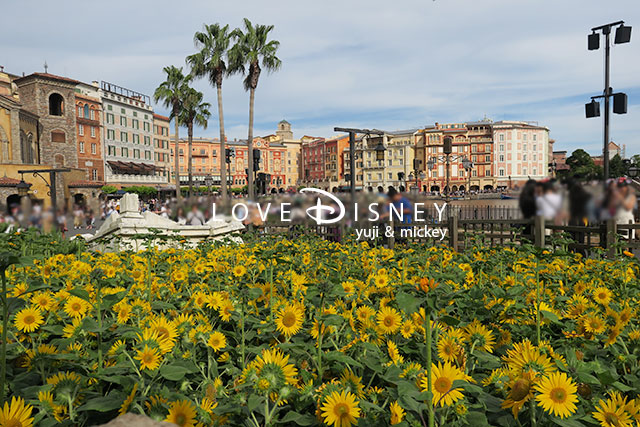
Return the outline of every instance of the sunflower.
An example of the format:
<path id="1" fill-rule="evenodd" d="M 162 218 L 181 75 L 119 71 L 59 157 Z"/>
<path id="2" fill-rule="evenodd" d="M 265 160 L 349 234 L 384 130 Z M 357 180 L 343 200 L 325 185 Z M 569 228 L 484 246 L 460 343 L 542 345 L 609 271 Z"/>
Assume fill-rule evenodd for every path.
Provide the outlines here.
<path id="1" fill-rule="evenodd" d="M 578 400 L 576 395 L 577 387 L 573 381 L 564 373 L 556 372 L 544 377 L 534 386 L 535 390 L 539 393 L 536 397 L 539 406 L 542 406 L 544 410 L 562 418 L 568 417 L 575 412 L 577 408 L 575 404 Z"/>
<path id="2" fill-rule="evenodd" d="M 334 390 L 324 401 L 324 403 L 320 410 L 325 423 L 337 427 L 348 427 L 353 424 L 356 424 L 357 420 L 360 416 L 360 409 L 355 395 L 349 392 L 343 391 L 340 393 Z"/>
<path id="3" fill-rule="evenodd" d="M 511 408 L 514 417 L 517 418 L 519 412 L 525 403 L 529 401 L 533 396 L 533 387 L 534 373 L 529 371 L 522 374 L 522 376 L 517 377 L 509 383 L 507 385 L 509 392 L 506 400 L 501 404 L 502 408 Z"/>
<path id="4" fill-rule="evenodd" d="M 443 335 L 438 341 L 437 347 L 438 355 L 443 361 L 448 362 L 453 362 L 457 357 L 462 349 L 460 345 L 453 338 L 449 337 Z"/>
<path id="5" fill-rule="evenodd" d="M 370 326 L 372 322 L 371 323 L 371 318 L 375 316 L 376 312 L 372 307 L 366 306 L 361 306 L 356 309 L 356 316 L 358 320 L 365 326 Z"/>
<path id="6" fill-rule="evenodd" d="M 124 401 L 119 410 L 119 415 L 121 415 L 125 414 L 128 410 L 135 397 L 136 393 L 138 389 L 138 383 L 135 383 L 132 389 L 132 390 L 128 396 Z"/>
<path id="7" fill-rule="evenodd" d="M 401 335 L 405 338 L 407 339 L 411 337 L 411 336 L 415 331 L 415 326 L 412 321 L 408 320 L 405 320 L 402 324 L 400 331 Z"/>
<path id="8" fill-rule="evenodd" d="M 0 426 L 6 427 L 32 427 L 34 418 L 30 415 L 33 408 L 30 404 L 25 406 L 25 402 L 23 398 L 14 396 L 11 400 L 11 404 L 6 400 L 3 408 L 0 412 Z"/>
<path id="9" fill-rule="evenodd" d="M 599 334 L 605 331 L 606 327 L 606 324 L 602 318 L 597 315 L 593 314 L 585 318 L 584 323 L 584 327 L 586 331 L 595 334 Z"/>
<path id="10" fill-rule="evenodd" d="M 298 333 L 301 329 L 304 318 L 304 309 L 300 304 L 294 303 L 290 303 L 283 307 L 279 312 L 275 320 L 277 330 L 282 333 L 288 338 Z"/>
<path id="11" fill-rule="evenodd" d="M 141 369 L 145 369 L 154 370 L 158 368 L 160 364 L 161 358 L 158 349 L 149 347 L 148 345 L 145 345 L 143 350 L 138 350 L 137 354 L 134 359 L 141 361 L 140 362 Z"/>
<path id="12" fill-rule="evenodd" d="M 473 343 L 475 342 L 478 348 L 480 348 L 489 353 L 493 352 L 493 347 L 495 343 L 495 339 L 491 330 L 486 327 L 477 320 L 475 320 L 465 327 L 465 336 L 469 341 Z"/>
<path id="13" fill-rule="evenodd" d="M 632 427 L 633 423 L 628 412 L 627 411 L 626 398 L 621 398 L 616 393 L 606 400 L 600 400 L 595 412 L 592 412 L 593 417 L 600 422 L 601 427 Z"/>
<path id="14" fill-rule="evenodd" d="M 47 293 L 38 293 L 31 298 L 31 302 L 35 305 L 42 310 L 48 310 L 52 309 L 55 303 L 54 299 Z"/>
<path id="15" fill-rule="evenodd" d="M 404 409 L 399 405 L 397 401 L 395 401 L 390 404 L 390 424 L 393 425 L 399 424 L 403 420 L 405 413 Z"/>
<path id="16" fill-rule="evenodd" d="M 593 292 L 593 298 L 597 303 L 602 305 L 605 306 L 609 304 L 611 300 L 612 294 L 610 290 L 605 287 L 597 287 Z"/>
<path id="17" fill-rule="evenodd" d="M 288 363 L 290 357 L 277 349 L 265 349 L 256 359 L 249 363 L 242 376 L 242 381 L 245 382 L 251 380 L 260 392 L 269 393 L 272 400 L 276 400 L 276 391 L 280 391 L 285 385 L 295 385 L 297 382 L 297 370 L 293 364 Z M 268 386 L 263 380 L 267 380 Z"/>
<path id="18" fill-rule="evenodd" d="M 190 400 L 179 400 L 170 403 L 169 413 L 164 421 L 175 424 L 181 427 L 188 427 L 195 426 L 196 420 L 196 407 Z"/>
<path id="19" fill-rule="evenodd" d="M 463 397 L 463 395 L 460 388 L 451 389 L 455 380 L 466 380 L 467 376 L 457 367 L 447 362 L 443 364 L 439 362 L 438 365 L 432 364 L 431 377 L 433 397 L 432 401 L 434 405 L 449 406 Z M 421 384 L 423 391 L 428 391 L 428 380 L 426 375 L 421 379 Z"/>
<path id="20" fill-rule="evenodd" d="M 26 332 L 32 332 L 39 328 L 43 323 L 43 318 L 41 313 L 39 309 L 34 307 L 28 307 L 23 309 L 16 314 L 14 323 L 16 328 L 21 331 Z"/>
<path id="21" fill-rule="evenodd" d="M 223 321 L 228 322 L 234 309 L 234 306 L 232 301 L 228 299 L 224 299 L 221 303 L 219 307 L 219 313 L 220 317 Z"/>
<path id="22" fill-rule="evenodd" d="M 520 343 L 515 343 L 512 349 L 507 350 L 503 359 L 507 364 L 510 370 L 516 375 L 520 375 L 525 372 L 531 372 L 538 376 L 543 376 L 555 371 L 556 369 L 550 358 L 540 352 L 539 348 L 535 347 L 529 340 L 525 340 Z"/>
<path id="23" fill-rule="evenodd" d="M 169 352 L 173 347 L 175 343 L 176 338 L 178 334 L 177 329 L 174 324 L 163 317 L 158 317 L 150 322 L 149 329 L 152 331 L 157 333 L 161 349 L 163 353 Z"/>
<path id="24" fill-rule="evenodd" d="M 349 368 L 348 368 L 343 371 L 340 378 L 340 382 L 348 389 L 346 390 L 353 393 L 360 398 L 364 396 L 364 386 L 362 383 L 362 378 L 354 374 Z"/>
<path id="25" fill-rule="evenodd" d="M 216 332 L 212 332 L 208 339 L 207 343 L 216 353 L 225 347 L 226 347 L 226 338 L 224 334 L 218 331 L 214 331 Z"/>
<path id="26" fill-rule="evenodd" d="M 89 303 L 81 298 L 75 296 L 71 296 L 68 300 L 65 305 L 64 310 L 68 316 L 75 318 L 83 318 L 85 315 L 89 307 Z"/>
<path id="27" fill-rule="evenodd" d="M 397 310 L 391 307 L 386 306 L 381 308 L 376 317 L 378 326 L 384 334 L 391 334 L 395 332 L 399 329 L 401 325 L 402 319 L 400 315 Z"/>
<path id="28" fill-rule="evenodd" d="M 247 270 L 245 266 L 243 265 L 236 265 L 233 269 L 232 271 L 235 276 L 237 277 L 241 277 L 246 274 Z"/>

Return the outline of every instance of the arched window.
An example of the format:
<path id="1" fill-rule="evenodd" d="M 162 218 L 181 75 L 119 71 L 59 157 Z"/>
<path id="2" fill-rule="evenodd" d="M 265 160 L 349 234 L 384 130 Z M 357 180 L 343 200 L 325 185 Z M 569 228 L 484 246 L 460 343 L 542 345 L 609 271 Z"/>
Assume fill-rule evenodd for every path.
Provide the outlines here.
<path id="1" fill-rule="evenodd" d="M 89 118 L 89 106 L 90 105 L 86 104 L 84 106 L 84 118 Z"/>
<path id="2" fill-rule="evenodd" d="M 56 116 L 62 116 L 64 113 L 64 99 L 61 94 L 56 93 L 52 93 L 49 97 L 49 115 Z"/>

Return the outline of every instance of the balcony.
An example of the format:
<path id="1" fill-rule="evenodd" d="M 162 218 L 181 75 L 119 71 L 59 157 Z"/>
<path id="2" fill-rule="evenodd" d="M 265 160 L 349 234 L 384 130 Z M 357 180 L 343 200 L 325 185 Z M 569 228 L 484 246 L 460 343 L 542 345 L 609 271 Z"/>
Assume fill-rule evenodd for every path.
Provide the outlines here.
<path id="1" fill-rule="evenodd" d="M 164 184 L 168 182 L 168 178 L 163 176 L 149 175 L 127 174 L 114 174 L 109 172 L 107 167 L 106 170 L 106 182 L 109 183 L 132 184 Z"/>

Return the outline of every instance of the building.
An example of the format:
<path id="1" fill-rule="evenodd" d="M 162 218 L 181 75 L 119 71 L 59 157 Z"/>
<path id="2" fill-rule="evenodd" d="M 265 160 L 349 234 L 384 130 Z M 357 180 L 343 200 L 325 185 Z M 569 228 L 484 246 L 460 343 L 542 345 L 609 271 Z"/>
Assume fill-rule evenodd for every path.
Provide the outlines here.
<path id="1" fill-rule="evenodd" d="M 567 155 L 567 151 L 552 151 L 552 159 L 550 169 L 550 173 L 554 178 L 558 172 L 570 170 L 570 166 L 566 163 Z"/>
<path id="2" fill-rule="evenodd" d="M 154 164 L 155 152 L 153 126 L 153 112 L 150 103 L 150 98 L 146 95 L 103 81 L 100 86 L 100 91 L 103 109 L 103 118 L 105 153 L 105 179 L 107 183 L 119 187 L 138 185 L 158 185 L 167 183 L 166 177 Z"/>
<path id="3" fill-rule="evenodd" d="M 328 188 L 325 178 L 326 169 L 325 164 L 325 138 L 320 138 L 309 141 L 302 142 L 302 172 L 303 174 L 301 180 L 304 185 L 315 186 L 323 186 L 323 188 Z"/>
<path id="4" fill-rule="evenodd" d="M 548 128 L 541 126 L 534 122 L 512 121 L 499 121 L 492 124 L 495 149 L 494 166 L 497 173 L 496 179 L 498 188 L 507 188 L 520 187 L 529 179 L 542 179 L 548 175 L 548 166 L 549 132 Z"/>
<path id="5" fill-rule="evenodd" d="M 326 186 L 332 190 L 337 189 L 338 185 L 345 184 L 344 173 L 344 160 L 343 155 L 345 148 L 347 148 L 349 144 L 349 135 L 339 136 L 325 141 L 325 159 L 324 164 L 325 168 L 324 179 Z"/>
<path id="6" fill-rule="evenodd" d="M 493 123 L 490 119 L 484 118 L 483 120 L 475 122 L 466 122 L 467 134 L 470 147 L 470 158 L 472 165 L 470 177 L 468 171 L 464 171 L 470 183 L 467 185 L 471 191 L 485 190 L 494 189 L 497 184 L 494 167 L 494 148 L 493 133 L 492 129 Z"/>
<path id="7" fill-rule="evenodd" d="M 154 160 L 158 175 L 164 177 L 164 183 L 171 183 L 173 173 L 172 173 L 174 165 L 171 162 L 170 143 L 170 118 L 154 113 L 153 116 L 153 145 L 155 150 L 154 155 Z"/>
<path id="8" fill-rule="evenodd" d="M 363 162 L 362 156 L 363 150 L 363 135 L 355 135 L 354 140 L 354 146 L 355 186 L 356 190 L 362 189 L 364 187 Z M 350 145 L 347 138 L 347 143 L 342 152 L 342 162 L 344 170 L 343 175 L 344 179 L 343 183 L 347 189 L 350 189 L 351 183 Z"/>
<path id="9" fill-rule="evenodd" d="M 195 186 L 207 186 L 207 176 L 211 178 L 211 186 L 220 186 L 220 156 L 225 154 L 221 152 L 221 145 L 218 138 L 192 138 L 192 178 Z M 260 151 L 260 168 L 258 172 L 270 175 L 268 187 L 283 191 L 287 189 L 285 163 L 287 148 L 280 142 L 270 142 L 262 138 L 254 138 L 253 148 Z M 248 151 L 246 140 L 234 140 L 225 142 L 225 148 L 232 149 L 233 153 L 228 169 L 228 177 L 231 188 L 241 188 L 247 185 Z M 179 141 L 179 151 L 180 181 L 182 186 L 188 185 L 188 171 L 187 167 L 188 161 L 188 142 L 186 138 Z M 171 161 L 174 162 L 174 148 L 170 147 Z"/>
<path id="10" fill-rule="evenodd" d="M 82 83 L 78 83 L 76 87 L 75 99 L 76 113 L 76 132 L 77 146 L 78 168 L 82 169 L 86 171 L 86 180 L 93 182 L 100 186 L 104 185 L 104 167 L 103 148 L 101 140 L 102 130 L 101 118 L 102 116 L 102 107 L 97 86 L 89 85 Z"/>
<path id="11" fill-rule="evenodd" d="M 295 139 L 289 122 L 282 119 L 279 123 L 275 134 L 268 135 L 262 138 L 270 143 L 279 143 L 285 146 L 286 152 L 285 158 L 283 162 L 285 169 L 285 185 L 287 189 L 294 188 L 302 183 L 303 173 L 302 147 L 303 143 L 307 143 L 319 138 L 305 135 L 299 139 Z"/>

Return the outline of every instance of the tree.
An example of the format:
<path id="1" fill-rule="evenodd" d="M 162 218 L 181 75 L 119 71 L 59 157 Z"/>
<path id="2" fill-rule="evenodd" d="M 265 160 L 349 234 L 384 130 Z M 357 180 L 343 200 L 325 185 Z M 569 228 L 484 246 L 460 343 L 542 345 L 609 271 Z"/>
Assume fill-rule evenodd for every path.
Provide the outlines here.
<path id="1" fill-rule="evenodd" d="M 163 69 L 167 76 L 165 81 L 161 83 L 159 87 L 155 90 L 154 95 L 155 102 L 162 100 L 165 107 L 171 109 L 170 118 L 174 120 L 175 128 L 175 147 L 174 151 L 175 161 L 175 174 L 176 196 L 179 202 L 181 198 L 181 194 L 179 190 L 180 186 L 179 161 L 179 117 L 181 112 L 184 93 L 188 86 L 191 76 L 183 74 L 182 69 L 174 66 L 168 66 Z"/>
<path id="2" fill-rule="evenodd" d="M 187 127 L 188 135 L 188 174 L 189 196 L 192 196 L 193 185 L 192 166 L 192 152 L 193 130 L 194 123 L 206 129 L 210 115 L 210 104 L 203 101 L 203 94 L 193 88 L 187 87 L 184 91 L 182 108 L 179 117 L 179 121 L 183 126 Z"/>
<path id="3" fill-rule="evenodd" d="M 249 171 L 247 179 L 248 185 L 248 195 L 250 199 L 254 197 L 253 164 L 253 132 L 254 110 L 255 91 L 257 87 L 262 67 L 269 72 L 277 71 L 281 66 L 281 61 L 276 55 L 280 42 L 275 40 L 268 40 L 269 34 L 273 29 L 273 25 L 254 25 L 245 17 L 244 22 L 244 31 L 237 29 L 231 33 L 236 38 L 236 42 L 229 52 L 229 64 L 231 73 L 238 72 L 245 75 L 244 88 L 250 92 L 248 138 L 248 165 Z"/>
<path id="4" fill-rule="evenodd" d="M 582 149 L 577 149 L 568 157 L 566 162 L 570 167 L 570 175 L 574 178 L 581 180 L 586 180 L 597 179 L 601 173 L 590 155 Z"/>
<path id="5" fill-rule="evenodd" d="M 617 154 L 610 159 L 609 168 L 609 173 L 611 178 L 615 178 L 627 175 L 627 168 L 619 154 Z"/>
<path id="6" fill-rule="evenodd" d="M 229 30 L 229 25 L 222 26 L 216 22 L 215 24 L 205 25 L 203 32 L 196 32 L 194 36 L 194 44 L 200 51 L 187 57 L 187 62 L 191 68 L 191 72 L 194 77 L 208 77 L 210 85 L 216 85 L 220 136 L 220 162 L 221 194 L 223 198 L 227 196 L 227 186 L 225 152 L 225 134 L 222 95 L 222 84 L 224 77 L 229 76 L 229 70 L 225 61 L 227 57 L 229 48 L 232 38 L 232 34 Z"/>

